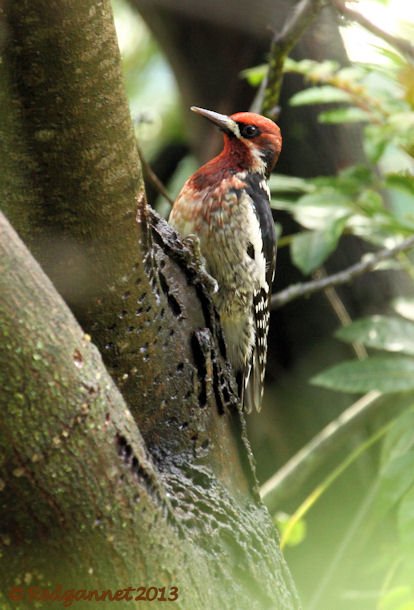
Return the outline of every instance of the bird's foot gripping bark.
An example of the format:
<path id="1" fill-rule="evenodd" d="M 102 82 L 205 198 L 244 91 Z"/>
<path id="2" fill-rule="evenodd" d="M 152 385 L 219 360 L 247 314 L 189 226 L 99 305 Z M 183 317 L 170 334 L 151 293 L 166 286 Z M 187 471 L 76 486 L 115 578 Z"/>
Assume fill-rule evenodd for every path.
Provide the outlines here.
<path id="1" fill-rule="evenodd" d="M 182 240 L 184 245 L 191 251 L 193 258 L 193 263 L 196 268 L 198 274 L 202 280 L 210 294 L 215 294 L 218 290 L 218 282 L 206 271 L 206 262 L 201 252 L 200 243 L 198 236 L 194 234 L 190 234 Z"/>

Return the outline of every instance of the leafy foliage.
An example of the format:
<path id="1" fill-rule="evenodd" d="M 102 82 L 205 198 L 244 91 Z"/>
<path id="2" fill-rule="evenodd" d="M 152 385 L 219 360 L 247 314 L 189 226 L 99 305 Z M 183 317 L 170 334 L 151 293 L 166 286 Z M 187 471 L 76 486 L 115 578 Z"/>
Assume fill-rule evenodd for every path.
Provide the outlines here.
<path id="1" fill-rule="evenodd" d="M 312 381 L 322 386 L 346 392 L 364 392 L 376 390 L 386 393 L 414 390 L 414 358 L 409 358 L 405 356 L 372 356 L 361 361 L 355 360 L 339 364 L 316 376 Z M 357 342 L 369 347 L 402 354 L 414 355 L 414 324 L 399 318 L 379 315 L 360 320 L 342 328 L 336 333 L 337 337 L 351 343 Z"/>
<path id="2" fill-rule="evenodd" d="M 307 180 L 274 175 L 269 183 L 273 194 L 273 208 L 290 211 L 295 219 L 306 231 L 290 238 L 292 262 L 306 275 L 322 265 L 336 247 L 341 235 L 355 235 L 376 246 L 391 245 L 411 234 L 414 227 L 414 181 L 409 171 L 414 151 L 414 108 L 411 90 L 412 66 L 395 54 L 390 55 L 392 62 L 387 70 L 363 65 L 341 68 L 333 61 L 317 62 L 307 60 L 296 62 L 290 59 L 286 64 L 286 71 L 301 74 L 313 85 L 294 95 L 289 102 L 293 105 L 311 104 L 330 105 L 329 109 L 321 112 L 318 119 L 323 123 L 364 122 L 364 146 L 369 161 L 364 165 L 348 167 L 335 176 Z M 392 167 L 389 161 L 391 155 L 394 159 Z M 395 155 L 400 160 L 395 167 Z M 383 171 L 376 170 L 379 162 Z"/>
<path id="3" fill-rule="evenodd" d="M 332 222 L 325 228 L 309 231 L 301 232 L 293 236 L 291 246 L 291 253 L 292 259 L 296 266 L 305 274 L 307 274 L 319 268 L 326 259 L 336 248 L 344 226 L 346 222 L 346 218 L 340 218 Z"/>
<path id="4" fill-rule="evenodd" d="M 310 86 L 292 96 L 290 103 L 295 106 L 314 104 L 320 105 L 319 122 L 331 124 L 357 122 L 361 124 L 367 161 L 362 165 L 347 167 L 334 176 L 309 179 L 275 175 L 270 180 L 273 208 L 290 212 L 299 226 L 298 233 L 281 237 L 280 246 L 289 246 L 292 263 L 305 275 L 311 274 L 327 261 L 343 236 L 352 235 L 364 240 L 369 249 L 391 247 L 413 233 L 414 225 L 414 67 L 396 52 L 386 50 L 387 64 L 381 67 L 361 64 L 343 68 L 333 61 L 287 61 L 284 70 L 302 75 Z M 312 383 L 334 391 L 358 394 L 374 390 L 388 396 L 390 408 L 395 407 L 395 415 L 391 423 L 363 438 L 354 452 L 357 457 L 378 441 L 383 439 L 380 468 L 373 486 L 372 499 L 361 509 L 362 535 L 369 541 L 384 519 L 393 533 L 389 540 L 384 540 L 383 559 L 371 569 L 384 579 L 375 596 L 377 610 L 408 610 L 414 608 L 414 589 L 412 575 L 414 564 L 414 307 L 412 298 L 400 298 L 393 304 L 398 315 L 373 315 L 353 322 L 339 329 L 335 336 L 343 342 L 361 345 L 368 349 L 367 357 L 339 363 L 313 377 Z M 306 529 L 296 538 L 295 528 L 340 475 L 354 462 L 351 453 L 315 489 L 288 519 L 284 518 L 280 524 L 284 544 L 300 544 Z M 404 253 L 395 260 L 394 268 L 405 271 L 408 290 L 414 276 L 414 265 L 411 253 Z M 245 73 L 247 80 L 257 85 L 266 74 L 266 66 L 260 66 Z M 407 403 L 401 409 L 399 396 L 406 396 Z"/>
<path id="5" fill-rule="evenodd" d="M 401 318 L 387 316 L 377 315 L 367 318 L 361 319 L 347 326 L 341 328 L 336 334 L 338 338 L 352 343 L 357 341 L 362 343 L 368 347 L 394 352 L 400 352 L 410 355 L 414 355 L 414 324 Z"/>
<path id="6" fill-rule="evenodd" d="M 327 370 L 313 378 L 313 383 L 329 388 L 350 393 L 359 393 L 377 390 L 383 393 L 392 393 L 403 391 L 414 390 L 414 360 L 406 357 L 384 357 L 379 356 L 367 358 L 361 361 L 355 360 L 343 362 Z"/>

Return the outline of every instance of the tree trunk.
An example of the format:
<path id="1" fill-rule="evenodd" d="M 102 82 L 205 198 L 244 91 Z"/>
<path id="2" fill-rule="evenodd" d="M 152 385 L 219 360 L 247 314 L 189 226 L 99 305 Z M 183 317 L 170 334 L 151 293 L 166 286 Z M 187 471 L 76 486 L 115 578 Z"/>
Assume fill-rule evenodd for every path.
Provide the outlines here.
<path id="1" fill-rule="evenodd" d="M 23 587 L 23 599 L 27 601 L 28 585 L 52 589 L 59 584 L 69 589 L 119 589 L 132 583 L 136 586 L 158 584 L 162 574 L 164 586 L 179 586 L 198 607 L 199 592 L 186 572 L 173 569 L 172 556 L 179 566 L 185 564 L 185 557 L 198 552 L 182 541 L 170 501 L 148 454 L 143 440 L 125 402 L 106 371 L 98 351 L 81 329 L 53 286 L 2 216 L 0 237 L 1 341 L 0 364 L 2 397 L 0 447 L 2 458 L 1 481 L 1 572 L 2 590 L 6 593 L 17 584 Z"/>

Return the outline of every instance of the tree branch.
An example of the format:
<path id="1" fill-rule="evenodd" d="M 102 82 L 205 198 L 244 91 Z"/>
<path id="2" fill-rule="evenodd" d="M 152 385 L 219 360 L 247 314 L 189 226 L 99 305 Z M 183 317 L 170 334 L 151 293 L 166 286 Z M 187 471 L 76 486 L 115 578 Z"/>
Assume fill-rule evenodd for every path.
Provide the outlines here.
<path id="1" fill-rule="evenodd" d="M 332 5 L 346 18 L 359 24 L 365 29 L 380 38 L 399 51 L 408 60 L 412 62 L 414 61 L 414 46 L 407 40 L 400 37 L 394 36 L 378 27 L 360 13 L 346 6 L 346 1 L 340 0 L 331 0 Z"/>
<path id="2" fill-rule="evenodd" d="M 49 276 L 80 319 L 89 327 L 97 318 L 97 303 L 106 295 L 105 310 L 116 318 L 117 312 L 111 312 L 114 303 L 109 303 L 108 286 L 116 286 L 119 279 L 129 275 L 133 265 L 142 270 L 144 251 L 139 240 L 145 227 L 134 223 L 138 199 L 142 206 L 143 183 L 129 108 L 125 93 L 118 47 L 110 2 L 105 0 L 97 4 L 91 0 L 59 3 L 53 12 L 47 0 L 29 2 L 6 2 L 2 17 L 5 31 L 0 68 L 0 105 L 8 119 L 0 122 L 0 155 L 6 177 L 0 176 L 0 194 L 7 217 L 26 242 Z"/>
<path id="3" fill-rule="evenodd" d="M 3 542 L 0 560 L 0 589 L 5 592 L 16 583 L 23 566 L 32 576 L 32 585 L 61 584 L 83 588 L 119 588 L 136 581 L 137 573 L 144 582 L 158 581 L 160 573 L 166 574 L 164 585 L 182 583 L 189 597 L 189 606 L 198 608 L 197 593 L 191 577 L 177 572 L 178 563 L 186 564 L 185 555 L 191 551 L 184 548 L 166 492 L 127 406 L 104 366 L 99 352 L 82 330 L 54 287 L 22 243 L 5 218 L 0 214 L 0 388 L 1 518 L 0 535 Z M 9 606 L 0 596 L 0 607 Z M 200 553 L 196 551 L 197 561 L 203 561 Z"/>
<path id="4" fill-rule="evenodd" d="M 277 309 L 298 298 L 310 295 L 330 287 L 347 283 L 366 272 L 373 271 L 378 264 L 382 262 L 393 258 L 399 253 L 410 249 L 414 247 L 414 237 L 409 237 L 397 245 L 392 248 L 385 248 L 374 253 L 369 253 L 363 256 L 359 262 L 342 271 L 332 275 L 316 280 L 293 285 L 278 293 L 272 294 L 271 305 L 271 309 Z"/>
<path id="5" fill-rule="evenodd" d="M 413 397 L 406 394 L 391 397 L 382 395 L 378 392 L 372 391 L 361 398 L 347 409 L 337 418 L 330 423 L 322 430 L 267 481 L 263 485 L 260 490 L 262 499 L 272 513 L 280 509 L 295 496 L 312 477 L 322 465 L 328 462 L 349 440 L 355 432 L 363 429 L 368 423 L 373 424 L 374 414 L 378 417 L 381 425 L 394 418 L 404 409 L 412 405 Z"/>
<path id="6" fill-rule="evenodd" d="M 166 188 L 155 172 L 153 170 L 150 164 L 146 159 L 144 154 L 138 142 L 137 143 L 137 148 L 144 174 L 151 183 L 155 187 L 156 191 L 160 194 L 168 201 L 171 206 L 173 207 L 174 201 L 169 194 Z"/>
<path id="7" fill-rule="evenodd" d="M 350 324 L 352 320 L 346 307 L 335 288 L 332 285 L 324 289 L 324 294 L 337 318 L 342 326 Z M 364 345 L 356 342 L 352 342 L 351 345 L 358 359 L 363 360 L 367 355 L 367 351 Z M 314 276 L 316 280 L 321 280 L 327 277 L 325 269 L 321 268 L 315 272 Z"/>
<path id="8" fill-rule="evenodd" d="M 327 4 L 327 0 L 300 0 L 285 23 L 281 32 L 275 33 L 271 42 L 269 66 L 267 76 L 263 81 L 252 107 L 253 110 L 259 111 L 273 119 L 276 119 L 279 113 L 279 106 L 278 106 L 283 77 L 283 71 L 284 61 L 301 37 L 306 29 L 316 17 L 322 8 Z"/>

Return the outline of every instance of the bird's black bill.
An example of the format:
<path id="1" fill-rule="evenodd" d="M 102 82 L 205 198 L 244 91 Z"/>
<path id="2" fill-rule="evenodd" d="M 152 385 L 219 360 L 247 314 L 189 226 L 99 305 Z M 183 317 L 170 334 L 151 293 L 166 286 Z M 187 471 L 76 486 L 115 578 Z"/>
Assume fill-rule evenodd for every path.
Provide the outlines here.
<path id="1" fill-rule="evenodd" d="M 194 112 L 206 118 L 213 123 L 218 126 L 221 130 L 230 135 L 235 135 L 238 128 L 238 124 L 226 115 L 198 107 L 192 105 L 191 110 Z"/>

